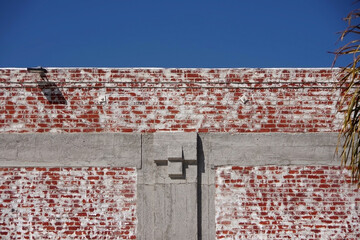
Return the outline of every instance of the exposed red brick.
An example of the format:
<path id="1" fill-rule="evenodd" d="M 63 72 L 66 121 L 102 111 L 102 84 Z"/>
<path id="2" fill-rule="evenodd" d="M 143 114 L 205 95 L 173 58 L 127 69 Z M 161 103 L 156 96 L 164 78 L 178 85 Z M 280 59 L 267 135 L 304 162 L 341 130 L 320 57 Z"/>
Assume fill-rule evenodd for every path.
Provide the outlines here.
<path id="1" fill-rule="evenodd" d="M 6 239 L 107 239 L 135 239 L 137 218 L 136 213 L 136 170 L 132 168 L 95 168 L 0 168 L 0 208 L 1 238 Z M 104 175 L 104 171 L 111 174 Z M 49 177 L 56 180 L 49 181 Z"/>
<path id="2" fill-rule="evenodd" d="M 360 201 L 360 190 L 346 181 L 351 178 L 349 171 L 340 167 L 320 166 L 288 166 L 246 167 L 234 166 L 232 167 L 219 167 L 216 171 L 216 198 L 215 202 L 216 212 L 216 233 L 217 239 L 354 239 L 359 239 L 360 235 L 359 215 Z M 319 178 L 310 178 L 306 175 L 300 175 L 299 172 L 310 174 L 317 174 Z M 332 187 L 333 183 L 342 182 L 341 186 Z M 327 185 L 321 184 L 321 179 L 326 179 Z M 242 186 L 236 183 L 242 181 Z"/>
<path id="3" fill-rule="evenodd" d="M 36 83 L 40 75 L 28 73 L 23 69 L 3 69 L 0 73 L 0 87 L 4 87 L 5 94 L 0 94 L 0 132 L 70 132 L 153 132 L 157 131 L 240 132 L 325 132 L 338 131 L 342 117 L 337 112 L 336 100 L 341 92 L 333 89 L 337 70 L 321 69 L 157 69 L 94 69 L 81 68 L 77 69 L 48 69 L 47 78 L 59 88 L 67 102 L 66 104 L 55 104 L 48 101 Z"/>

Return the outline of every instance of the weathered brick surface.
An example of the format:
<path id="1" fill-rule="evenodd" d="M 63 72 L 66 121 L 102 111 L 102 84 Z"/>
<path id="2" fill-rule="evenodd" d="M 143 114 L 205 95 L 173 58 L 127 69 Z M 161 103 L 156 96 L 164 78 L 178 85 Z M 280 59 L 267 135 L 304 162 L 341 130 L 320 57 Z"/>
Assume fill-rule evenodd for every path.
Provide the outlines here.
<path id="1" fill-rule="evenodd" d="M 132 168 L 0 168 L 0 239 L 136 239 L 136 170 Z"/>
<path id="2" fill-rule="evenodd" d="M 337 102 L 341 91 L 334 88 L 338 70 L 320 69 L 112 69 L 74 68 L 70 69 L 49 69 L 44 80 L 39 74 L 29 73 L 24 69 L 0 69 L 0 133 L 51 132 L 65 133 L 82 132 L 156 132 L 163 131 L 196 132 L 284 132 L 288 133 L 321 132 L 337 132 L 343 117 L 337 111 Z M 336 167 L 270 167 L 222 167 L 217 169 L 216 180 L 216 234 L 219 239 L 360 239 L 359 215 L 360 193 L 350 182 L 348 172 Z M 1 168 L 0 173 L 0 236 L 5 239 L 136 239 L 136 171 L 132 168 Z"/>
<path id="3" fill-rule="evenodd" d="M 337 70 L 323 69 L 50 69 L 46 79 L 55 85 L 63 94 L 67 104 L 49 103 L 40 88 L 42 81 L 38 73 L 29 73 L 24 69 L 0 69 L 0 132 L 141 132 L 174 131 L 225 132 L 323 132 L 338 131 L 340 118 L 336 113 L 336 104 L 340 90 L 333 90 Z"/>
<path id="4" fill-rule="evenodd" d="M 352 185 L 348 170 L 339 167 L 319 166 L 307 166 L 301 167 L 295 166 L 235 167 L 219 167 L 216 171 L 216 231 L 217 239 L 325 239 L 360 239 L 360 193 L 356 186 Z"/>

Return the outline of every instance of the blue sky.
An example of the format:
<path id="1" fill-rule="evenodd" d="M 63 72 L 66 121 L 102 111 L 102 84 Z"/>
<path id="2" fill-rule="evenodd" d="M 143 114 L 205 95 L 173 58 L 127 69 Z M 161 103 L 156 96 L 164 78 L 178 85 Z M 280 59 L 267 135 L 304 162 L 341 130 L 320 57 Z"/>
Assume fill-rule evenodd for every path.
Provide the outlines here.
<path id="1" fill-rule="evenodd" d="M 12 1 L 0 0 L 0 67 L 30 67 L 34 66 L 57 67 L 177 67 L 195 68 L 204 67 L 210 68 L 243 67 L 330 67 L 334 56 L 328 52 L 333 51 L 340 46 L 337 33 L 347 26 L 342 20 L 351 9 L 360 6 L 352 0 L 211 0 L 204 1 L 190 0 L 145 1 L 127 0 L 108 1 L 80 0 L 28 1 L 22 0 Z M 345 60 L 340 60 L 339 65 L 345 64 Z"/>

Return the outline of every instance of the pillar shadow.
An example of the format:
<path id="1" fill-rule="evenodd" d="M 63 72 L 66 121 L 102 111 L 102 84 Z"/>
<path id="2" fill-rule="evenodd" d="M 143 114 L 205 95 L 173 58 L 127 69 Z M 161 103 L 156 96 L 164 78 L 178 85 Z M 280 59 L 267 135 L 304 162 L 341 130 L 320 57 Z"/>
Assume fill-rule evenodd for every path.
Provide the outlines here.
<path id="1" fill-rule="evenodd" d="M 198 240 L 202 240 L 202 175 L 205 171 L 205 158 L 203 150 L 203 146 L 202 141 L 199 135 L 197 135 L 197 185 L 197 218 L 198 236 Z"/>

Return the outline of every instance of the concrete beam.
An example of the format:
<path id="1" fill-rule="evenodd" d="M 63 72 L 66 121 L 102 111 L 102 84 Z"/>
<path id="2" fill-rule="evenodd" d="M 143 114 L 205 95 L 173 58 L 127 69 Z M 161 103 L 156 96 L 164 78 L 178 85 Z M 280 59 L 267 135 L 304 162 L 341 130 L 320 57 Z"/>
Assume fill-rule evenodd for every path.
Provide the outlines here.
<path id="1" fill-rule="evenodd" d="M 42 133 L 40 134 L 0 134 L 0 166 L 5 167 L 19 167 L 32 166 L 51 167 L 55 166 L 60 167 L 85 167 L 89 166 L 116 167 L 141 167 L 141 134 L 133 133 L 129 134 L 119 133 L 92 133 L 76 134 Z"/>
<path id="2" fill-rule="evenodd" d="M 335 153 L 338 134 L 334 133 L 251 133 L 242 134 L 213 133 L 209 134 L 199 134 L 207 142 L 203 144 L 209 149 L 203 149 L 207 154 L 209 163 L 215 166 L 229 165 L 248 166 L 277 165 L 339 165 L 340 163 Z"/>

